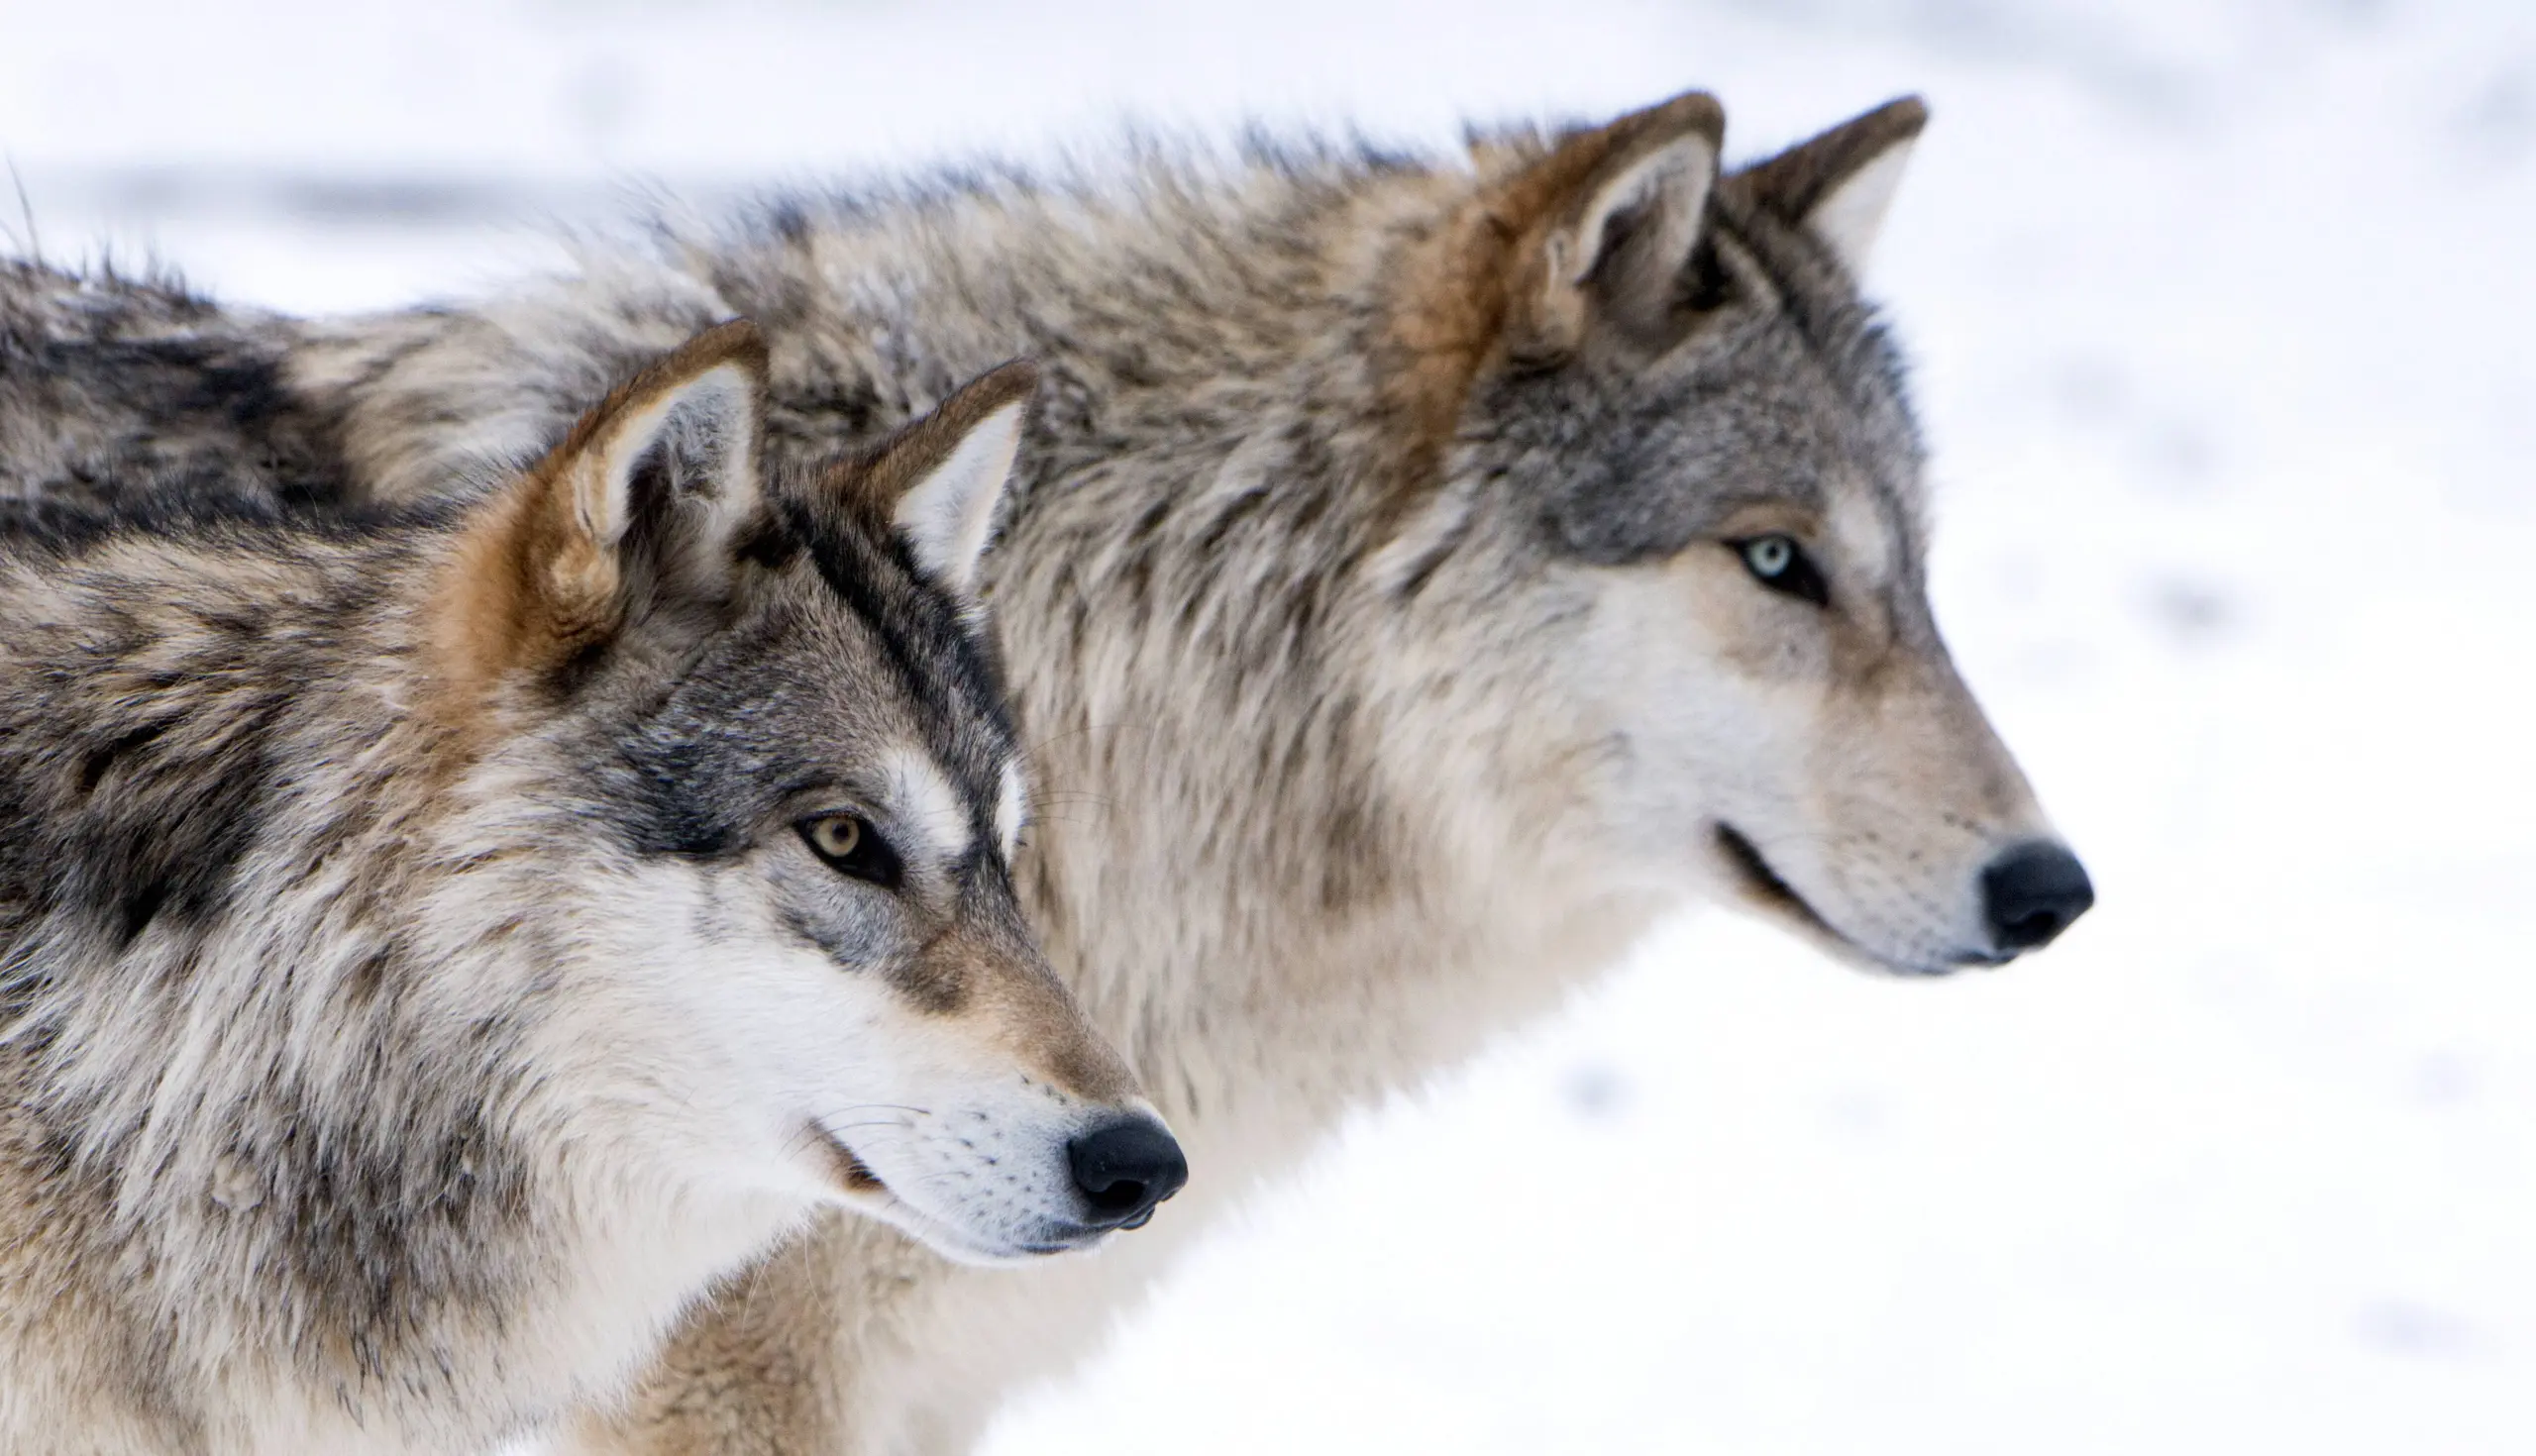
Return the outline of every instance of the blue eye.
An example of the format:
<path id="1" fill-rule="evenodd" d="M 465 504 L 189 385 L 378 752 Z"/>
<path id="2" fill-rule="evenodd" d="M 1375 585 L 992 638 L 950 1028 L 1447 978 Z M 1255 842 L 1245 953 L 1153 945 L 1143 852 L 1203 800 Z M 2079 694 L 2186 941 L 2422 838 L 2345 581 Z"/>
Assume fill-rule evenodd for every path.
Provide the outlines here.
<path id="1" fill-rule="evenodd" d="M 1739 554 L 1753 577 L 1768 588 L 1821 605 L 1829 605 L 1829 582 L 1794 539 L 1786 534 L 1774 533 L 1729 543 Z"/>

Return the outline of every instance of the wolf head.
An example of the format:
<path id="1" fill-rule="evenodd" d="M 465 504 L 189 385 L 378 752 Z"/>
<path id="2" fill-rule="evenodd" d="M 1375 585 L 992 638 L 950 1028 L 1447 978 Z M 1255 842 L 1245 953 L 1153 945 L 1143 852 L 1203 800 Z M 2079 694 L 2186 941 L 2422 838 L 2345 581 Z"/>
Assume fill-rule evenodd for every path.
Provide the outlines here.
<path id="1" fill-rule="evenodd" d="M 994 370 L 898 435 L 807 479 L 763 480 L 759 446 L 768 355 L 754 328 L 740 322 L 704 334 L 613 394 L 541 464 L 476 507 L 440 581 L 431 619 L 443 717 L 474 743 L 468 852 L 535 877 L 552 902 L 514 915 L 560 942 L 547 1055 L 577 1069 L 583 1128 L 700 1196 L 755 1192 L 854 1204 L 960 1258 L 999 1259 L 1075 1247 L 1141 1220 L 1186 1178 L 1177 1145 L 1044 964 L 1018 912 L 1008 870 L 1027 794 L 995 674 L 974 630 L 973 573 L 1009 468 L 1033 375 L 1025 364 Z"/>
<path id="2" fill-rule="evenodd" d="M 1704 877 L 1859 962 L 1912 974 L 2001 962 L 2050 940 L 2088 906 L 2093 892 L 1952 665 L 1926 600 L 1922 450 L 1893 347 L 1857 293 L 1857 274 L 1926 112 L 1914 99 L 1892 103 L 1746 170 L 1720 173 L 1721 110 L 1693 94 L 1592 131 L 1474 144 L 1482 182 L 1474 214 L 1427 245 L 1402 318 L 1424 359 L 1454 362 L 1443 392 L 1406 403 L 1448 431 L 1441 487 L 1391 549 L 1400 587 L 1440 593 L 1443 610 L 1494 624 L 1491 657 L 1528 676 L 1529 733 L 1554 741 L 1562 790 L 1606 864 L 1661 883 Z M 1505 543 L 1472 568 L 1471 540 Z"/>

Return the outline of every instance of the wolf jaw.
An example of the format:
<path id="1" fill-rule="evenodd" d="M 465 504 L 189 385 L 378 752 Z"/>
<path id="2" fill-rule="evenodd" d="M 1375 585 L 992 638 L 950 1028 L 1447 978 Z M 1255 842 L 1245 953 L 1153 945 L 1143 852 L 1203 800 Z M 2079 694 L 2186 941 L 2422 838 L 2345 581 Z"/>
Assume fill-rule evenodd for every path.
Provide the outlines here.
<path id="1" fill-rule="evenodd" d="M 1116 1231 L 1144 1226 L 1150 1211 L 1128 1222 L 1085 1236 L 1052 1237 L 1044 1241 L 1018 1240 L 988 1242 L 955 1222 L 930 1214 L 897 1195 L 853 1150 L 844 1138 L 815 1119 L 805 1126 L 805 1135 L 824 1147 L 831 1161 L 834 1182 L 845 1203 L 859 1212 L 902 1230 L 945 1257 L 962 1264 L 985 1267 L 1026 1264 L 1044 1256 L 1096 1247 Z"/>
<path id="2" fill-rule="evenodd" d="M 1947 976 L 1964 968 L 2006 966 L 2017 954 L 1962 950 L 1951 960 L 1934 964 L 1904 962 L 1882 955 L 1832 925 L 1792 886 L 1774 871 L 1758 849 L 1731 824 L 1716 824 L 1714 838 L 1729 892 L 1749 909 L 1821 949 L 1834 958 L 1867 970 L 1906 976 Z"/>
<path id="3" fill-rule="evenodd" d="M 1847 954 L 1872 960 L 1865 951 L 1825 921 L 1803 897 L 1774 871 L 1748 839 L 1731 825 L 1721 822 L 1715 826 L 1715 840 L 1738 889 L 1746 902 L 1761 913 L 1782 916 L 1799 933 L 1822 942 L 1830 942 Z"/>

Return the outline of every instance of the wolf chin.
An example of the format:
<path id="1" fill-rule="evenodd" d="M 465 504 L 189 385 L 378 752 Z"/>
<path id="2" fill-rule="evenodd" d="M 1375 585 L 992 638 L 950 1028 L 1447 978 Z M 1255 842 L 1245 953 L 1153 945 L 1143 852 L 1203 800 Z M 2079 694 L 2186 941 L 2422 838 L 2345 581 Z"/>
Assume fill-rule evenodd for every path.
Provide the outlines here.
<path id="1" fill-rule="evenodd" d="M 251 511 L 46 512 L 0 539 L 0 1447 L 49 1455 L 474 1451 L 618 1394 L 687 1302 L 823 1209 L 858 1208 L 959 1259 L 1003 1262 L 1099 1242 L 1176 1187 L 1178 1154 L 1116 1056 L 1088 1028 L 1026 934 L 1007 871 L 1022 799 L 1014 742 L 972 619 L 973 566 L 1016 441 L 1030 371 L 1006 367 L 954 395 L 938 415 L 837 468 L 760 480 L 765 348 L 749 325 L 712 330 L 620 388 L 538 466 L 484 494 L 357 524 Z"/>
<path id="2" fill-rule="evenodd" d="M 1004 175 L 774 203 L 727 228 L 661 224 L 654 245 L 593 255 L 579 274 L 479 306 L 319 323 L 213 311 L 169 288 L 26 270 L 7 294 L 21 348 L 49 361 L 0 387 L 0 420 L 22 493 L 76 495 L 136 452 L 203 490 L 286 491 L 339 466 L 370 502 L 422 499 L 451 471 L 531 453 L 561 428 L 575 393 L 688 331 L 736 313 L 764 321 L 773 351 L 770 444 L 804 456 L 885 430 L 995 359 L 1036 356 L 1047 378 L 985 580 L 1033 764 L 1040 822 L 1018 874 L 1055 967 L 1189 1140 L 1210 1207 L 1296 1159 L 1346 1109 L 1408 1085 L 1552 1005 L 1671 906 L 1724 895 L 1863 967 L 1914 977 L 2001 963 L 2050 941 L 2089 906 L 2093 890 L 1951 664 L 1926 600 L 1923 459 L 1894 347 L 1857 291 L 1858 274 L 1926 114 L 1896 101 L 1754 165 L 1722 168 L 1723 112 L 1689 94 L 1596 128 L 1474 135 L 1466 162 L 1352 152 L 1259 149 L 1228 164 L 1142 160 L 1122 179 L 1063 186 Z M 582 1421 L 591 1450 L 933 1453 L 967 1447 L 1007 1386 L 1077 1356 L 1171 1246 L 1147 1236 L 1091 1261 L 987 1277 L 956 1269 L 867 1221 L 797 1239 L 692 1318 L 631 1406 Z"/>

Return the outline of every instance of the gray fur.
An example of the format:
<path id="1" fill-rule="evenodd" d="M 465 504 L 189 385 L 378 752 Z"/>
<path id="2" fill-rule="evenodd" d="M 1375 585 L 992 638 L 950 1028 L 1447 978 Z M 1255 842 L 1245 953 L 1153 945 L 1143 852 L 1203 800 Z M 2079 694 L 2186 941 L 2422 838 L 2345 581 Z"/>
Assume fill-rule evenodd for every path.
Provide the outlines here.
<path id="1" fill-rule="evenodd" d="M 130 278 L 108 270 L 81 277 L 29 261 L 0 260 L 0 493 L 105 507 L 129 504 L 136 490 L 158 497 L 326 499 L 343 489 L 339 454 L 325 424 L 284 386 L 283 367 L 294 330 L 288 321 L 216 306 L 189 293 L 171 277 Z M 604 393 L 612 378 L 583 394 L 567 417 Z"/>
<path id="2" fill-rule="evenodd" d="M 1924 599 L 1921 454 L 1894 350 L 1856 292 L 1857 220 L 1833 237 L 1808 222 L 1849 176 L 1918 134 L 1917 103 L 1885 107 L 1762 167 L 1717 177 L 1715 103 L 1689 96 L 1598 129 L 1478 137 L 1470 164 L 1343 150 L 1257 148 L 1229 163 L 1146 159 L 1123 181 L 1074 185 L 998 175 L 775 202 L 720 229 L 660 226 L 648 247 L 592 256 L 582 272 L 473 308 L 282 326 L 297 427 L 338 441 L 369 501 L 420 499 L 448 469 L 519 455 L 553 436 L 568 392 L 714 317 L 743 312 L 766 324 L 774 353 L 773 447 L 805 456 L 892 426 L 994 360 L 1033 355 L 1047 378 L 987 584 L 1043 799 L 1022 888 L 1056 966 L 1191 1141 L 1202 1195 L 1218 1202 L 1299 1155 L 1346 1109 L 1417 1081 L 1556 999 L 1685 895 L 1738 895 L 1839 953 L 1885 970 L 1928 974 L 1989 956 L 1971 917 L 1979 866 L 2049 827 L 1947 658 Z M 690 1326 L 630 1415 L 585 1426 L 591 1450 L 898 1452 L 964 1449 L 1009 1383 L 1067 1360 L 1155 1266 L 1162 1239 L 1005 1284 L 956 1274 L 862 1224 L 791 1245 Z M 1820 608 L 1755 584 L 1734 532 L 1792 532 L 1822 559 L 1830 601 Z"/>

